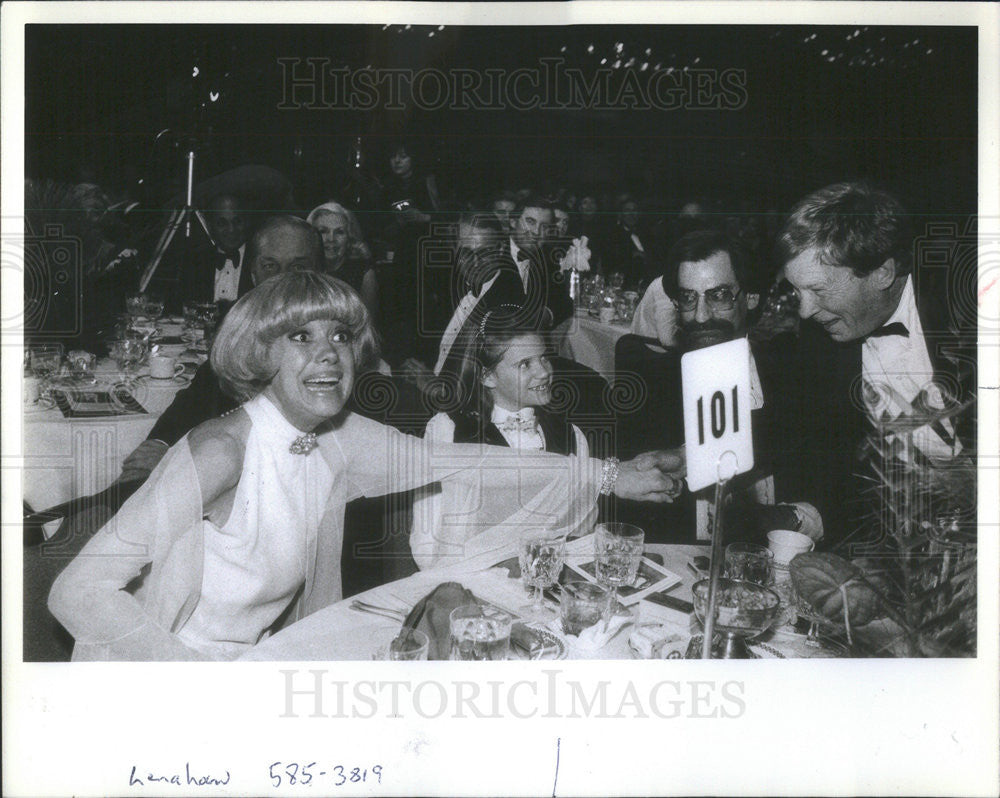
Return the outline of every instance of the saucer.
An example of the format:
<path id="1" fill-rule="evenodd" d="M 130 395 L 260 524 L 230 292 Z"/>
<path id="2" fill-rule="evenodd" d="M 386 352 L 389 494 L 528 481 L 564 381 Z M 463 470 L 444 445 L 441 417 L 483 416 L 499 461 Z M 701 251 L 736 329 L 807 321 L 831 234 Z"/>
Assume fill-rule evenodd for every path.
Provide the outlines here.
<path id="1" fill-rule="evenodd" d="M 147 382 L 152 385 L 165 386 L 172 384 L 184 386 L 191 382 L 191 378 L 184 374 L 174 376 L 165 378 L 156 378 L 149 374 L 146 374 L 136 377 L 136 381 Z"/>

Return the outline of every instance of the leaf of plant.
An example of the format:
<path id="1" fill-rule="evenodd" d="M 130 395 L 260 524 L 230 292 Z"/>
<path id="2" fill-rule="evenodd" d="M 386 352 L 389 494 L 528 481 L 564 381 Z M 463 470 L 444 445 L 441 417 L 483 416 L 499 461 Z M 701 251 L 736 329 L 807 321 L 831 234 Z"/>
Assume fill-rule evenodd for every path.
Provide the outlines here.
<path id="1" fill-rule="evenodd" d="M 879 617 L 881 602 L 878 595 L 866 579 L 863 571 L 837 555 L 824 552 L 813 552 L 797 555 L 790 564 L 790 571 L 795 590 L 820 616 L 842 624 L 844 616 L 844 595 L 841 591 L 841 586 L 845 587 L 851 626 L 862 626 Z"/>

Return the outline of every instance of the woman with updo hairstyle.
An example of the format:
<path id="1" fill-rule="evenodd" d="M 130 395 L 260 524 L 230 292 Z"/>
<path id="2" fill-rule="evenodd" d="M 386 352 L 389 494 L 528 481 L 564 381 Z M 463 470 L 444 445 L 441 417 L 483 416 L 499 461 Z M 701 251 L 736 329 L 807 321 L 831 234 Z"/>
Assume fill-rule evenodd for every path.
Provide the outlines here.
<path id="1" fill-rule="evenodd" d="M 489 496 L 502 520 L 519 501 L 527 512 L 591 501 L 599 489 L 614 489 L 620 496 L 657 498 L 667 489 L 663 468 L 680 468 L 679 462 L 666 456 L 637 470 L 611 468 L 596 461 L 542 456 L 523 474 L 497 458 L 498 447 L 438 446 L 345 410 L 357 373 L 378 356 L 368 311 L 354 290 L 336 278 L 306 270 L 270 277 L 238 301 L 222 321 L 211 352 L 211 363 L 224 389 L 243 403 L 235 410 L 195 427 L 167 452 L 148 479 L 57 578 L 49 597 L 49 609 L 75 639 L 74 660 L 230 660 L 239 657 L 283 623 L 292 622 L 341 599 L 341 554 L 347 501 L 405 491 L 439 480 L 446 485 L 460 475 L 473 480 L 487 460 L 497 470 L 496 491 Z"/>
<path id="2" fill-rule="evenodd" d="M 323 242 L 324 272 L 346 282 L 361 296 L 373 319 L 377 318 L 378 304 L 378 287 L 376 274 L 371 262 L 371 252 L 364 239 L 360 225 L 352 212 L 337 202 L 329 201 L 313 209 L 308 215 L 306 221 L 320 233 Z"/>

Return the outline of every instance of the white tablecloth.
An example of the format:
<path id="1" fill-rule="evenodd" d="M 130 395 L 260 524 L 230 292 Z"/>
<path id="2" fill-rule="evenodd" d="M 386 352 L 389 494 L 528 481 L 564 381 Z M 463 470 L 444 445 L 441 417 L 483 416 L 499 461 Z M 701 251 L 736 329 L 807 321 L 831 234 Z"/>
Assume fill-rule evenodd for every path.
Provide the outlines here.
<path id="1" fill-rule="evenodd" d="M 41 409 L 36 406 L 25 407 L 22 428 L 22 496 L 34 510 L 41 510 L 75 498 L 103 490 L 119 475 L 123 459 L 145 439 L 159 417 L 185 383 L 179 380 L 158 381 L 142 376 L 146 370 L 141 368 L 133 393 L 147 414 L 85 419 L 66 419 L 58 408 Z M 101 361 L 97 368 L 98 389 L 114 382 L 115 366 L 109 361 Z"/>
<path id="2" fill-rule="evenodd" d="M 383 585 L 325 608 L 277 633 L 249 650 L 241 659 L 256 661 L 346 661 L 369 660 L 399 632 L 401 622 L 351 609 L 350 602 L 359 599 L 373 605 L 407 611 L 442 582 L 457 581 L 480 598 L 509 611 L 514 611 L 531 599 L 519 579 L 509 579 L 505 569 L 496 567 L 472 573 L 459 573 L 435 570 L 420 572 L 404 579 Z M 680 583 L 668 591 L 668 595 L 688 601 L 692 599 L 691 589 L 697 578 L 687 565 L 694 556 L 710 554 L 708 546 L 650 544 L 645 552 L 661 555 L 665 568 L 680 577 Z M 807 644 L 805 636 L 784 627 L 766 633 L 752 643 L 753 652 L 760 657 L 814 658 L 831 657 L 831 652 Z M 695 616 L 641 600 L 636 624 L 658 623 L 686 640 L 693 633 L 700 633 L 701 627 Z M 634 658 L 627 642 L 634 625 L 627 625 L 603 647 L 595 651 L 579 651 L 569 644 L 568 659 L 620 660 Z"/>
<path id="3" fill-rule="evenodd" d="M 555 332 L 559 345 L 559 354 L 591 368 L 610 381 L 614 375 L 615 346 L 618 339 L 631 330 L 629 324 L 603 323 L 598 319 L 590 316 L 586 310 L 578 309 L 573 317 L 559 325 Z"/>

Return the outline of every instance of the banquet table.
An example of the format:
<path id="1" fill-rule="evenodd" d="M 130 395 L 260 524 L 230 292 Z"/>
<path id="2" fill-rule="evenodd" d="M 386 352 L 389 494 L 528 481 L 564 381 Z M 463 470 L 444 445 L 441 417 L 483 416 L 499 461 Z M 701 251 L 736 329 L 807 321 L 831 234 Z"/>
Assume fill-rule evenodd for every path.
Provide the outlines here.
<path id="1" fill-rule="evenodd" d="M 586 309 L 578 308 L 573 317 L 565 321 L 556 328 L 555 334 L 559 344 L 559 354 L 596 371 L 609 381 L 613 379 L 615 367 L 615 346 L 619 338 L 630 331 L 630 324 L 616 322 L 606 323 L 590 315 Z"/>
<path id="2" fill-rule="evenodd" d="M 145 439 L 161 413 L 169 406 L 177 392 L 187 384 L 187 379 L 155 380 L 149 377 L 147 367 L 140 367 L 131 393 L 146 412 L 93 418 L 66 418 L 58 407 L 41 402 L 23 406 L 22 498 L 36 511 L 103 490 L 118 477 L 124 458 Z M 120 371 L 111 360 L 100 360 L 95 371 L 96 385 L 80 387 L 90 392 L 106 389 L 120 381 Z M 190 362 L 189 370 L 204 358 L 191 356 L 180 360 Z"/>
<path id="3" fill-rule="evenodd" d="M 478 598 L 513 613 L 529 599 L 520 579 L 510 579 L 505 568 L 493 567 L 474 572 L 461 573 L 451 569 L 427 570 L 356 595 L 318 611 L 271 636 L 247 651 L 240 659 L 252 661 L 340 661 L 371 660 L 399 631 L 401 622 L 352 609 L 350 604 L 357 600 L 406 612 L 441 583 L 455 580 L 473 592 Z M 602 647 L 594 650 L 579 650 L 570 641 L 566 659 L 620 660 L 633 658 L 628 640 L 637 624 L 653 624 L 675 634 L 684 645 L 693 631 L 700 631 L 700 626 L 692 615 L 641 600 L 636 623 L 627 625 Z M 645 547 L 645 553 L 662 555 L 664 567 L 681 579 L 667 594 L 690 602 L 692 586 L 697 578 L 687 565 L 694 556 L 709 554 L 708 546 L 652 544 Z M 805 636 L 788 631 L 770 631 L 760 638 L 766 647 L 755 647 L 755 654 L 766 657 L 830 657 L 830 652 L 806 645 Z"/>

